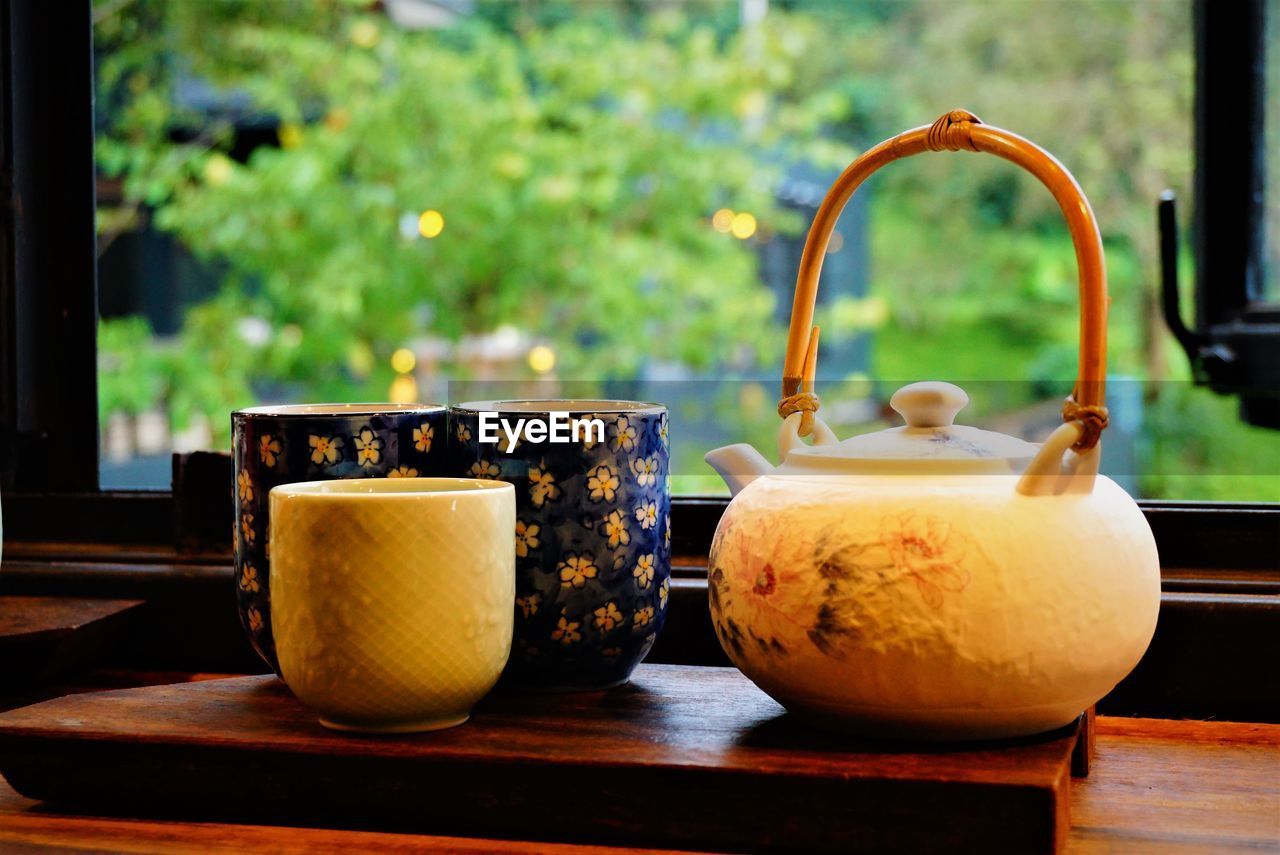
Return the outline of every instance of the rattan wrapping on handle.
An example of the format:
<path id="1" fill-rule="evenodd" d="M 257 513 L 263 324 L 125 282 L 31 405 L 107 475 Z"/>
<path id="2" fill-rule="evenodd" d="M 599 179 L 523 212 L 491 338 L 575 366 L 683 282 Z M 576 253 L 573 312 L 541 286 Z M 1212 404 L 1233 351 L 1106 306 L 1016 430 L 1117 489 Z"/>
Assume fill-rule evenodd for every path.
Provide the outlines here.
<path id="1" fill-rule="evenodd" d="M 807 237 L 798 273 L 784 369 L 780 415 L 804 411 L 801 435 L 808 435 L 817 401 L 811 390 L 817 349 L 810 347 L 814 309 L 821 269 L 829 241 L 841 212 L 858 187 L 873 173 L 890 162 L 926 151 L 961 150 L 992 153 L 1026 169 L 1041 181 L 1057 201 L 1073 238 L 1079 274 L 1080 310 L 1079 366 L 1074 391 L 1063 407 L 1064 421 L 1079 421 L 1083 432 L 1074 449 L 1083 452 L 1093 447 L 1108 423 L 1105 402 L 1106 324 L 1109 301 L 1101 238 L 1092 208 L 1073 176 L 1051 154 L 1014 133 L 984 124 L 968 110 L 952 110 L 930 125 L 906 131 L 873 147 L 857 159 L 836 179 L 817 211 Z"/>

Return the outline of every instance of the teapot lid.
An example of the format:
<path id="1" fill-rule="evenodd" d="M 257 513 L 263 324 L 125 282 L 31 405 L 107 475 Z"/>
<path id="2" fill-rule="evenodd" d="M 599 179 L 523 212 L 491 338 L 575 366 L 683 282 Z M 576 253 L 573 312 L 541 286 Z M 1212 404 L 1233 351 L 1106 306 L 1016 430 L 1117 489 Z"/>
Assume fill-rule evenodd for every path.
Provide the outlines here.
<path id="1" fill-rule="evenodd" d="M 961 388 L 949 383 L 929 381 L 914 383 L 901 388 L 891 397 L 890 406 L 906 420 L 903 426 L 855 436 L 840 442 L 795 447 L 787 457 L 787 462 L 851 466 L 858 469 L 965 472 L 1002 472 L 1021 471 L 1039 451 L 1039 446 L 1009 435 L 954 423 L 955 416 L 969 403 L 969 397 Z"/>

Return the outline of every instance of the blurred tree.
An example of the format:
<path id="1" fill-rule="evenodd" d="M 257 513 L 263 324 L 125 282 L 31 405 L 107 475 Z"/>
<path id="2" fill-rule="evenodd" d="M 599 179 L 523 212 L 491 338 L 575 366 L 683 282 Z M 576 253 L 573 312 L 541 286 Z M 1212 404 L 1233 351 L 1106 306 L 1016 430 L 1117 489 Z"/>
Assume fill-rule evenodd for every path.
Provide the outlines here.
<path id="1" fill-rule="evenodd" d="M 655 354 L 701 368 L 748 352 L 775 354 L 781 338 L 771 332 L 772 297 L 759 281 L 750 244 L 713 230 L 708 217 L 720 206 L 749 211 L 770 230 L 799 228 L 771 196 L 779 163 L 798 156 L 844 162 L 852 152 L 818 140 L 823 124 L 841 118 L 842 101 L 788 90 L 796 61 L 822 33 L 778 15 L 764 28 L 724 38 L 670 10 L 645 17 L 631 30 L 578 20 L 515 37 L 478 17 L 445 31 L 405 32 L 353 2 L 194 3 L 137 0 L 98 21 L 101 99 L 109 106 L 97 147 L 102 171 L 123 177 L 126 198 L 155 209 L 154 223 L 227 271 L 222 296 L 193 310 L 170 360 L 169 404 L 178 418 L 201 411 L 220 427 L 229 408 L 252 402 L 254 388 L 303 389 L 310 398 L 382 397 L 391 375 L 386 356 L 424 333 L 454 340 L 509 324 L 555 346 L 562 372 L 602 378 L 633 376 Z M 279 119 L 279 146 L 261 147 L 237 162 L 235 121 Z M 202 113 L 178 95 L 212 86 Z M 246 318 L 260 334 L 241 336 Z M 468 365 L 451 365 L 453 375 L 466 377 Z"/>
<path id="2" fill-rule="evenodd" d="M 1166 377 L 1169 340 L 1156 305 L 1158 260 L 1154 207 L 1159 192 L 1168 186 L 1187 196 L 1192 173 L 1193 49 L 1189 7 L 1166 0 L 1075 0 L 1069 3 L 1027 3 L 1022 0 L 958 3 L 947 0 L 921 0 L 904 8 L 884 31 L 901 63 L 886 71 L 886 83 L 905 112 L 919 119 L 961 105 L 1048 148 L 1075 174 L 1096 210 L 1107 246 L 1114 314 L 1112 360 L 1118 370 L 1156 380 Z M 1075 268 L 1070 246 L 1057 238 L 1066 232 L 1052 197 L 1031 177 L 993 157 L 970 158 L 964 153 L 920 159 L 893 172 L 896 217 L 921 221 L 948 251 L 886 255 L 881 271 L 906 298 L 898 308 L 902 321 L 919 326 L 955 321 L 956 313 L 978 315 L 1047 343 L 1074 339 Z"/>
<path id="3" fill-rule="evenodd" d="M 580 3 L 573 0 L 478 0 L 474 13 L 442 31 L 399 30 L 367 0 L 125 0 L 99 9 L 99 169 L 123 180 L 125 205 L 99 217 L 105 241 L 145 213 L 226 274 L 219 297 L 190 309 L 178 340 L 156 344 L 135 321 L 108 322 L 102 335 L 103 409 L 135 413 L 162 401 L 178 426 L 197 413 L 224 430 L 226 411 L 264 396 L 322 399 L 383 398 L 390 381 L 389 353 L 420 336 L 457 340 L 509 324 L 556 348 L 562 377 L 624 379 L 653 357 L 695 365 L 776 366 L 783 339 L 750 242 L 714 231 L 707 218 L 721 207 L 755 214 L 760 238 L 806 226 L 777 206 L 772 191 L 780 168 L 799 159 L 842 168 L 860 147 L 961 105 L 1050 149 L 1076 175 L 1100 216 L 1112 289 L 1111 362 L 1114 372 L 1157 380 L 1186 373 L 1164 362 L 1171 342 L 1156 312 L 1154 198 L 1167 185 L 1187 196 L 1191 177 L 1193 58 L 1189 7 L 1169 0 L 956 3 L 949 0 L 775 0 L 762 25 L 742 30 L 736 5 L 715 0 Z M 1033 179 L 995 157 L 930 155 L 895 165 L 869 182 L 872 300 L 830 306 L 821 315 L 832 336 L 877 329 L 872 373 L 882 380 L 978 377 L 1003 381 L 999 407 L 1018 407 L 1052 391 L 1074 375 L 1077 316 L 1074 252 L 1052 199 Z M 1278 499 L 1276 478 L 1235 478 L 1240 471 L 1275 472 L 1280 465 L 1273 435 L 1245 428 L 1204 390 L 1180 389 L 1152 406 L 1146 495 Z M 276 128 L 271 145 L 247 152 L 244 131 Z M 771 407 L 761 405 L 760 437 L 776 427 Z M 471 366 L 452 363 L 442 370 L 464 380 Z"/>

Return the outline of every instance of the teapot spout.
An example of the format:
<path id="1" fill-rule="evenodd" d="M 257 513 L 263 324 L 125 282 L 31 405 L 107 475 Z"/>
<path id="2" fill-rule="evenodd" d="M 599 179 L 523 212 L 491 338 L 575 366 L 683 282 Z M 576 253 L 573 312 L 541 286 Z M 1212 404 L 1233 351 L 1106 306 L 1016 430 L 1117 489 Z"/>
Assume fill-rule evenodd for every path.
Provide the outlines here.
<path id="1" fill-rule="evenodd" d="M 725 481 L 734 497 L 746 486 L 758 477 L 772 471 L 773 467 L 766 458 L 750 445 L 742 443 L 727 446 L 708 452 L 704 458 Z"/>

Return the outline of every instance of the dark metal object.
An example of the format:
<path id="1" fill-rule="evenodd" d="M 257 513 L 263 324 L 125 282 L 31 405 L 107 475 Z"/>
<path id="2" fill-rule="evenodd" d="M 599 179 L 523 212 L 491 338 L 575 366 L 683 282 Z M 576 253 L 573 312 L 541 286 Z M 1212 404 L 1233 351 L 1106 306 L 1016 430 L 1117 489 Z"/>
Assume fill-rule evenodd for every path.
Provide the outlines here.
<path id="1" fill-rule="evenodd" d="M 1179 252 L 1179 239 L 1176 210 L 1176 196 L 1172 190 L 1166 190 L 1161 194 L 1157 209 L 1159 243 L 1161 266 L 1161 292 L 1163 317 L 1172 334 L 1186 353 L 1194 366 L 1198 366 L 1201 356 L 1201 348 L 1207 345 L 1205 337 L 1189 328 L 1181 317 L 1178 262 Z"/>
<path id="2" fill-rule="evenodd" d="M 1254 303 L 1243 304 L 1234 319 L 1199 329 L 1190 329 L 1181 318 L 1177 264 L 1179 249 L 1175 197 L 1171 191 L 1164 191 L 1158 205 L 1161 264 L 1162 307 L 1166 325 L 1188 356 L 1196 383 L 1208 386 L 1218 393 L 1239 395 L 1242 420 L 1256 425 L 1280 429 L 1280 307 Z M 1199 293 L 1212 289 L 1205 286 L 1206 274 L 1201 272 Z"/>
<path id="3" fill-rule="evenodd" d="M 1205 329 L 1234 319 L 1242 307 L 1262 294 L 1263 186 L 1265 0 L 1239 0 L 1229 3 L 1195 0 L 1194 11 L 1196 69 L 1195 92 L 1195 211 L 1196 253 L 1202 281 L 1213 286 L 1199 289 L 1197 300 L 1197 324 Z"/>
<path id="4" fill-rule="evenodd" d="M 1158 208 L 1162 270 L 1162 299 L 1165 321 L 1190 360 L 1196 382 L 1240 399 L 1242 419 L 1255 425 L 1280 428 L 1280 306 L 1263 303 L 1263 270 L 1265 159 L 1265 0 L 1218 3 L 1195 0 L 1196 75 L 1195 246 L 1197 260 L 1196 319 L 1192 329 L 1180 318 L 1178 285 L 1178 234 L 1174 196 L 1169 190 L 1162 194 Z"/>
<path id="5" fill-rule="evenodd" d="M 0 472 L 4 488 L 91 491 L 97 490 L 98 432 L 96 401 L 96 248 L 95 224 L 92 28 L 90 0 L 45 3 L 12 1 L 0 5 L 0 178 L 4 200 L 0 238 L 0 441 Z"/>

